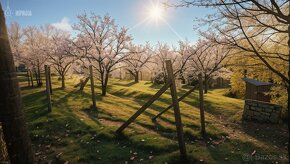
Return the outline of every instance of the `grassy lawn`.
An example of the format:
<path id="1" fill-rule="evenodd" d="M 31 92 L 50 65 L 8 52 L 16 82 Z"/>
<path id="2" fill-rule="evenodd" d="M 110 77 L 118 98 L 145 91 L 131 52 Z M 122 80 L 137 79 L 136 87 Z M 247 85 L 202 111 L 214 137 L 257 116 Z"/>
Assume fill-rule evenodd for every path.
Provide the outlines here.
<path id="1" fill-rule="evenodd" d="M 122 81 L 114 79 L 110 79 L 107 96 L 100 96 L 100 85 L 96 83 L 97 105 L 99 113 L 91 111 L 90 107 L 91 103 L 90 88 L 88 84 L 82 92 L 73 87 L 79 80 L 75 78 L 68 78 L 66 82 L 67 89 L 60 90 L 60 82 L 53 76 L 53 92 L 52 96 L 53 108 L 51 113 L 47 112 L 45 88 L 36 88 L 26 87 L 26 81 L 20 78 L 22 95 L 26 117 L 35 153 L 39 161 L 50 161 L 54 163 L 64 163 L 68 161 L 72 163 L 127 163 L 172 163 L 177 163 L 179 154 L 174 121 L 173 110 L 171 109 L 155 122 L 150 121 L 152 117 L 170 104 L 171 100 L 169 90 L 156 101 L 125 130 L 122 136 L 116 136 L 114 131 L 149 99 L 161 86 L 143 81 L 137 84 L 127 81 Z M 241 120 L 244 101 L 223 96 L 227 89 L 215 89 L 205 95 L 205 106 L 207 139 L 203 139 L 199 133 L 200 125 L 198 103 L 198 91 L 194 92 L 180 103 L 188 156 L 191 163 L 201 162 L 210 163 L 241 163 L 245 162 L 256 163 L 268 163 L 275 162 L 288 163 L 286 147 L 287 138 L 286 125 L 281 125 L 260 124 L 252 122 L 247 123 Z M 189 88 L 183 87 L 178 89 L 179 96 L 186 92 Z"/>

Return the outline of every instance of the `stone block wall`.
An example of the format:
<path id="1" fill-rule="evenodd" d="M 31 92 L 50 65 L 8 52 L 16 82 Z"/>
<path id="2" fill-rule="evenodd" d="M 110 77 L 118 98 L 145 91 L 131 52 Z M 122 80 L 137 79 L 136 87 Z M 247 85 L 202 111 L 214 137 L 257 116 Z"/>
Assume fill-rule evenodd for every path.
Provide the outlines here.
<path id="1" fill-rule="evenodd" d="M 251 100 L 247 99 L 246 101 L 245 99 L 245 104 L 244 108 L 243 119 L 250 120 L 256 120 L 260 122 L 266 122 L 275 123 L 279 123 L 281 117 L 281 113 L 282 107 L 278 105 L 260 101 L 255 100 Z"/>

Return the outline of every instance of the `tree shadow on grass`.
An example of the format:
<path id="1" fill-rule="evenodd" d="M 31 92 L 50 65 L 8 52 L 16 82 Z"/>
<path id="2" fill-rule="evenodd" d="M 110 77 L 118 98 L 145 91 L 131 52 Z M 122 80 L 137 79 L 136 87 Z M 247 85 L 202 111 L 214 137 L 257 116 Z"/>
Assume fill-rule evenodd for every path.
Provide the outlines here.
<path id="1" fill-rule="evenodd" d="M 40 87 L 32 86 L 21 86 L 20 89 L 22 91 L 29 90 L 34 88 L 38 88 Z"/>
<path id="2" fill-rule="evenodd" d="M 132 81 L 130 82 L 125 84 L 123 83 L 115 83 L 114 85 L 124 86 L 125 87 L 129 87 L 136 84 L 139 84 L 134 81 Z"/>
<path id="3" fill-rule="evenodd" d="M 66 95 L 56 100 L 55 103 L 58 104 L 69 103 L 68 100 L 68 98 L 71 98 L 71 101 L 76 102 L 82 102 L 80 103 L 83 109 L 84 108 L 89 108 L 92 103 L 91 96 L 92 95 L 83 91 L 77 90 L 73 90 L 75 91 L 72 91 L 68 93 L 66 93 Z M 96 102 L 101 101 L 102 101 L 103 97 L 97 94 L 96 93 L 95 99 L 96 97 Z M 89 105 L 86 107 L 82 106 L 84 105 L 87 104 Z"/>
<path id="4" fill-rule="evenodd" d="M 287 144 L 286 144 L 288 141 L 288 136 L 287 125 L 285 124 L 278 124 L 262 123 L 255 121 L 246 121 L 244 119 L 240 125 L 241 130 L 247 134 L 255 138 L 260 141 L 273 145 L 274 145 L 282 149 L 286 149 Z"/>
<path id="5" fill-rule="evenodd" d="M 110 139 L 104 138 L 104 135 L 98 135 L 94 140 L 90 140 L 95 132 L 97 134 L 102 132 L 83 121 L 81 121 L 79 117 L 71 111 L 75 110 L 73 106 L 68 103 L 71 101 L 81 101 L 81 105 L 90 101 L 90 94 L 84 93 L 80 93 L 77 91 L 72 91 L 61 97 L 56 99 L 55 100 L 52 113 L 46 116 L 45 114 L 35 113 L 35 111 L 45 111 L 46 105 L 44 105 L 46 101 L 46 96 L 44 91 L 40 91 L 23 97 L 26 104 L 26 111 L 28 115 L 31 115 L 29 123 L 31 128 L 31 132 L 32 140 L 34 145 L 42 145 L 40 146 L 34 146 L 35 150 L 43 152 L 40 156 L 45 156 L 49 159 L 55 162 L 60 161 L 64 162 L 63 158 L 57 160 L 54 158 L 61 150 L 65 156 L 72 155 L 71 159 L 75 160 L 76 156 L 80 156 L 81 158 L 76 160 L 79 162 L 83 161 L 88 163 L 98 160 L 105 163 L 109 162 L 117 162 L 129 160 L 132 155 L 130 152 L 132 150 L 138 152 L 138 157 L 147 158 L 151 155 L 156 155 L 150 153 L 151 149 L 145 149 L 143 146 L 132 144 L 130 140 L 125 138 L 118 138 Z M 46 153 L 45 145 L 53 145 L 55 151 L 49 154 Z M 99 122 L 95 117 L 93 113 L 89 113 L 91 119 L 97 123 Z M 75 152 L 70 154 L 70 149 L 76 147 L 79 149 L 73 150 Z M 74 140 L 74 144 L 69 144 L 70 140 Z M 68 137 L 65 137 L 66 133 L 70 133 Z M 102 144 L 98 144 L 97 140 L 100 140 Z M 98 96 L 100 101 L 102 98 Z M 37 118 L 45 118 L 39 120 Z M 66 147 L 65 151 L 62 147 Z M 56 139 L 61 137 L 61 140 Z"/>
<path id="6" fill-rule="evenodd" d="M 230 163 L 234 162 L 241 161 L 241 163 L 281 163 L 287 163 L 287 158 L 286 154 L 281 154 L 281 152 L 279 151 L 266 149 L 263 146 L 254 144 L 254 143 L 243 140 L 237 139 L 232 139 L 222 142 L 221 144 L 215 145 L 211 142 L 207 144 L 207 145 L 203 151 L 208 154 L 213 161 L 223 161 L 226 163 Z M 267 157 L 271 156 L 271 158 Z M 210 161 L 207 162 L 211 163 Z"/>
<path id="7" fill-rule="evenodd" d="M 28 121 L 32 121 L 40 117 L 48 114 L 48 108 L 46 99 L 46 95 L 44 91 L 40 90 L 41 91 L 36 92 L 26 95 L 22 96 L 22 100 L 24 104 L 25 110 L 26 118 Z"/>

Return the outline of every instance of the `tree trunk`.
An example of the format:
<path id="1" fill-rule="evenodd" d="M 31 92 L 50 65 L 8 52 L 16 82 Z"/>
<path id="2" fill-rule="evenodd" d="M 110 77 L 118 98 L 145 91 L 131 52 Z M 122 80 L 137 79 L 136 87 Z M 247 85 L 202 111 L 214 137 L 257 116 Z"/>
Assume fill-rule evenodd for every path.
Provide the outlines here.
<path id="1" fill-rule="evenodd" d="M 207 94 L 208 92 L 208 83 L 209 82 L 205 81 L 204 90 L 204 94 Z"/>
<path id="2" fill-rule="evenodd" d="M 209 80 L 207 75 L 205 75 L 204 80 L 204 94 L 207 94 L 208 92 L 208 84 Z"/>
<path id="3" fill-rule="evenodd" d="M 288 161 L 290 157 L 290 119 L 289 121 L 290 117 L 290 25 L 288 25 L 288 59 L 289 57 L 288 64 L 288 84 L 287 88 L 288 98 L 287 107 L 288 109 L 287 113 L 288 111 L 288 120 L 287 118 L 288 124 Z M 290 15 L 288 17 L 290 20 Z"/>
<path id="4" fill-rule="evenodd" d="M 86 77 L 84 81 L 81 80 L 80 85 L 80 91 L 82 91 L 87 83 L 89 81 L 90 77 L 87 77 L 87 79 Z"/>
<path id="5" fill-rule="evenodd" d="M 137 71 L 135 71 L 135 77 L 134 75 L 135 79 L 135 83 L 139 83 L 139 72 Z"/>
<path id="6" fill-rule="evenodd" d="M 102 83 L 102 96 L 106 96 L 107 90 L 107 86 L 109 75 L 108 73 L 105 73 L 105 75 L 104 79 Z"/>
<path id="7" fill-rule="evenodd" d="M 290 84 L 288 81 L 287 91 L 288 97 L 287 108 L 288 112 L 287 110 L 288 116 L 287 120 L 288 122 L 288 155 L 290 158 L 290 132 L 289 134 L 290 130 L 290 119 L 289 121 L 290 117 L 290 88 L 289 84 Z M 290 78 L 290 71 L 289 71 L 288 71 L 288 75 Z M 290 67 L 290 64 L 289 62 L 289 66 Z M 290 68 L 289 67 L 289 69 L 290 70 Z"/>
<path id="8" fill-rule="evenodd" d="M 2 8 L 0 3 L 0 46 L 0 68 L 1 72 L 0 77 L 0 120 L 2 123 L 4 137 L 7 147 L 10 160 L 11 163 L 34 163 L 34 158 L 27 129 L 23 111 L 22 106 L 21 98 L 18 81 L 16 75 L 13 59 L 12 53 L 10 48 L 4 16 Z"/>
<path id="9" fill-rule="evenodd" d="M 62 87 L 60 88 L 65 89 L 65 76 L 63 75 L 61 75 Z"/>
<path id="10" fill-rule="evenodd" d="M 6 144 L 4 140 L 3 132 L 1 122 L 0 125 L 0 160 L 2 163 L 6 163 L 4 162 L 8 163 L 9 161 L 8 155 L 7 148 Z"/>

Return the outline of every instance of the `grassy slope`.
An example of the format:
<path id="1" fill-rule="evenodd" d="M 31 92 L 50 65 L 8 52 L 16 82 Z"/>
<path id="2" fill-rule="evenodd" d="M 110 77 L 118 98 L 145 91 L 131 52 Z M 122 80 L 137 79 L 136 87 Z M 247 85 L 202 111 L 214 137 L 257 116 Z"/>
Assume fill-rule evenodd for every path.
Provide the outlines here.
<path id="1" fill-rule="evenodd" d="M 129 81 L 122 81 L 111 79 L 107 96 L 102 97 L 97 93 L 100 93 L 100 87 L 96 84 L 97 102 L 99 113 L 92 112 L 89 108 L 91 104 L 90 89 L 88 85 L 82 93 L 72 86 L 78 82 L 78 79 L 67 79 L 67 89 L 63 90 L 59 89 L 60 83 L 56 78 L 53 78 L 53 112 L 47 113 L 46 105 L 45 88 L 32 88 L 24 87 L 25 82 L 22 82 L 22 93 L 27 120 L 34 148 L 39 160 L 58 162 L 70 161 L 72 163 L 113 163 L 136 162 L 141 161 L 145 163 L 165 163 L 163 162 L 176 163 L 178 160 L 178 147 L 176 141 L 175 127 L 174 123 L 173 110 L 170 110 L 154 123 L 150 118 L 170 104 L 171 99 L 168 91 L 157 101 L 131 125 L 124 131 L 124 135 L 116 137 L 113 132 L 157 91 L 160 86 L 153 85 L 148 82 L 142 82 L 135 84 Z M 243 156 L 250 154 L 254 151 L 263 155 L 275 155 L 283 158 L 275 158 L 274 161 L 285 161 L 286 155 L 286 150 L 282 147 L 286 140 L 286 134 L 284 129 L 275 125 L 276 130 L 257 131 L 256 127 L 261 125 L 244 124 L 241 119 L 243 104 L 242 100 L 234 99 L 223 96 L 224 89 L 211 90 L 205 97 L 206 117 L 206 127 L 208 138 L 206 141 L 202 140 L 199 131 L 198 93 L 196 91 L 183 101 L 180 104 L 181 111 L 186 141 L 186 146 L 190 161 L 193 162 L 202 160 L 208 163 L 241 163 Z M 279 137 L 276 142 L 268 142 L 267 138 L 270 134 Z M 187 91 L 186 87 L 178 90 L 179 96 Z M 267 128 L 273 128 L 273 125 L 267 125 Z"/>

